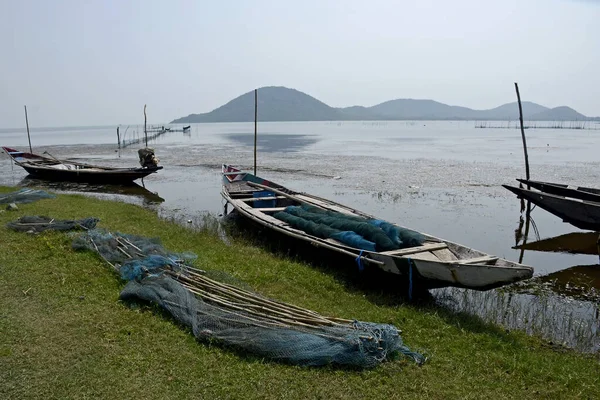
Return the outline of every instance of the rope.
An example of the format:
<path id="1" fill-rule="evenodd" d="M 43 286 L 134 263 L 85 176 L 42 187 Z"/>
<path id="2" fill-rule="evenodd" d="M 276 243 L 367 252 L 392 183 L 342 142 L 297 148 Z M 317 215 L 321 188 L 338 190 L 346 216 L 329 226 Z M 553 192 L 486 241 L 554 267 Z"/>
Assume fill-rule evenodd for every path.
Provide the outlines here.
<path id="1" fill-rule="evenodd" d="M 409 301 L 412 301 L 412 291 L 413 287 L 412 274 L 412 261 L 410 258 L 406 258 L 408 259 L 409 269 L 409 278 L 408 297 Z"/>
<path id="2" fill-rule="evenodd" d="M 362 261 L 362 255 L 364 250 L 361 250 L 358 256 L 355 260 L 357 264 L 359 271 L 361 271 L 361 273 L 364 269 L 364 265 Z"/>

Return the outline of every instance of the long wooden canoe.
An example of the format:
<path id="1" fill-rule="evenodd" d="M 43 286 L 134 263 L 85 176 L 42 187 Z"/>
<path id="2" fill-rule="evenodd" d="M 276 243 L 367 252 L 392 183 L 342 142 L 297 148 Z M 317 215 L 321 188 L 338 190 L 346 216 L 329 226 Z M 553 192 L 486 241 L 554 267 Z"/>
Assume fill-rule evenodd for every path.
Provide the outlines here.
<path id="1" fill-rule="evenodd" d="M 600 200 L 592 201 L 581 198 L 588 196 L 580 190 L 565 188 L 558 188 L 547 184 L 543 186 L 545 191 L 530 190 L 522 188 L 505 185 L 501 185 L 521 198 L 530 201 L 534 204 L 578 228 L 583 229 L 596 231 L 600 231 Z M 560 191 L 563 194 L 552 194 Z M 591 192 L 589 195 L 594 196 Z"/>
<path id="2" fill-rule="evenodd" d="M 426 288 L 436 288 L 449 286 L 485 290 L 501 286 L 532 277 L 533 268 L 422 233 L 424 241 L 419 245 L 386 251 L 375 251 L 354 247 L 331 238 L 319 237 L 296 228 L 275 217 L 277 212 L 286 211 L 286 207 L 305 205 L 350 216 L 359 217 L 369 221 L 378 219 L 370 215 L 335 202 L 312 195 L 293 191 L 282 186 L 229 165 L 222 165 L 223 184 L 221 193 L 225 200 L 241 215 L 270 229 L 346 256 L 351 256 L 359 266 L 377 267 L 394 274 L 399 274 L 409 279 L 411 284 Z M 408 229 L 395 224 L 398 229 Z"/>
<path id="3" fill-rule="evenodd" d="M 556 195 L 584 200 L 596 202 L 600 202 L 600 189 L 592 188 L 556 183 L 538 181 L 523 179 L 516 179 L 521 183 L 543 192 Z"/>
<path id="4" fill-rule="evenodd" d="M 143 178 L 163 168 L 162 166 L 135 168 L 117 168 L 94 165 L 64 160 L 60 160 L 35 154 L 16 150 L 12 148 L 2 147 L 5 153 L 11 158 L 21 167 L 33 177 L 46 180 L 96 183 L 129 184 L 138 179 Z"/>

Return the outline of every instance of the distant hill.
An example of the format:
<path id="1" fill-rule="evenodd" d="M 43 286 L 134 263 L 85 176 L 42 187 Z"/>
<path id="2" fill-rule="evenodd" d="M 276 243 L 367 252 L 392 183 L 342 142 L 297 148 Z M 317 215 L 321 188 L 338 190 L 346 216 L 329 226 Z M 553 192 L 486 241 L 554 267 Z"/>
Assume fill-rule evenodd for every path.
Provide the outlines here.
<path id="1" fill-rule="evenodd" d="M 557 120 L 564 121 L 568 121 L 587 120 L 588 118 L 569 107 L 565 106 L 561 106 L 543 111 L 532 116 L 531 120 L 546 121 L 552 121 Z"/>
<path id="2" fill-rule="evenodd" d="M 263 121 L 323 121 L 344 119 L 340 110 L 329 106 L 322 102 L 298 90 L 281 87 L 263 87 L 258 90 L 258 120 Z M 220 107 L 208 113 L 200 114 L 194 114 L 172 121 L 172 123 L 223 122 L 237 122 L 254 121 L 254 90 L 240 96 Z"/>
<path id="3" fill-rule="evenodd" d="M 283 87 L 263 87 L 258 90 L 258 121 L 332 121 L 355 120 L 515 120 L 519 118 L 518 104 L 516 102 L 505 104 L 489 110 L 476 110 L 464 107 L 447 105 L 433 100 L 405 99 L 391 100 L 371 107 L 355 106 L 343 108 L 334 108 L 300 91 Z M 254 90 L 236 98 L 211 112 L 199 114 L 192 114 L 172 121 L 171 123 L 230 122 L 246 122 L 254 120 Z M 522 102 L 524 119 L 528 121 L 570 121 L 591 119 L 566 106 L 550 108 L 531 102 Z"/>

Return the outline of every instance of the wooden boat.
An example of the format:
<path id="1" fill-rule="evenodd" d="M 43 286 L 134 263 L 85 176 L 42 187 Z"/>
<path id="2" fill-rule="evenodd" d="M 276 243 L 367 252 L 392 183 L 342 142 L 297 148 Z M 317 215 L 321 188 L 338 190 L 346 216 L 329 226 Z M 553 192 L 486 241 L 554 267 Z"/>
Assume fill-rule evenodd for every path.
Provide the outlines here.
<path id="1" fill-rule="evenodd" d="M 545 184 L 538 187 L 543 187 L 545 191 L 532 190 L 506 185 L 501 185 L 505 188 L 514 193 L 520 198 L 527 200 L 576 227 L 581 229 L 592 230 L 596 231 L 600 230 L 600 199 L 595 201 L 585 200 L 595 194 L 580 190 L 552 184 Z M 563 194 L 553 194 L 559 192 Z"/>
<path id="2" fill-rule="evenodd" d="M 377 220 L 373 216 L 329 200 L 304 193 L 295 192 L 275 183 L 261 178 L 228 165 L 223 165 L 223 179 L 222 196 L 241 215 L 270 229 L 346 256 L 352 256 L 359 267 L 367 265 L 374 266 L 394 274 L 399 274 L 409 279 L 409 288 L 413 285 L 425 288 L 436 288 L 449 286 L 485 290 L 529 278 L 533 275 L 533 268 L 478 251 L 465 246 L 424 234 L 421 234 L 424 239 L 420 245 L 388 251 L 375 251 L 358 248 L 331 238 L 318 237 L 296 228 L 275 217 L 277 212 L 285 211 L 286 207 L 302 205 L 316 207 L 321 210 L 337 212 L 348 216 L 361 217 L 368 220 Z M 396 228 L 407 229 L 394 224 Z"/>
<path id="3" fill-rule="evenodd" d="M 100 166 L 76 162 L 72 161 L 60 160 L 31 153 L 23 152 L 7 147 L 2 147 L 5 153 L 32 176 L 36 178 L 55 181 L 66 181 L 96 183 L 129 184 L 138 179 L 143 178 L 163 168 L 162 166 L 158 166 L 134 168 L 119 168 Z"/>
<path id="4" fill-rule="evenodd" d="M 543 192 L 561 196 L 596 202 L 600 202 L 600 189 L 591 188 L 568 185 L 564 184 L 545 182 L 522 179 L 516 179 L 521 183 Z"/>

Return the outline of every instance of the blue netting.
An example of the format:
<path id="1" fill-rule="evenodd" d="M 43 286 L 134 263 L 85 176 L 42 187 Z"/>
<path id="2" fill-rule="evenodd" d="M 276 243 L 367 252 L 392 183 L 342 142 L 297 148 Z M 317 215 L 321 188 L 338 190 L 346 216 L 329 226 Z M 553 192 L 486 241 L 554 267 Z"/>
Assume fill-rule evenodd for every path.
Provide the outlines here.
<path id="1" fill-rule="evenodd" d="M 135 299 L 154 302 L 169 312 L 179 322 L 189 327 L 198 339 L 218 342 L 262 357 L 298 365 L 317 366 L 329 364 L 348 365 L 363 368 L 373 367 L 400 354 L 406 355 L 418 363 L 426 361 L 422 355 L 411 351 L 403 344 L 398 329 L 391 325 L 342 320 L 322 316 L 312 311 L 266 298 L 242 285 L 223 279 L 224 273 L 219 271 L 215 275 L 189 266 L 189 262 L 196 256 L 189 253 L 174 253 L 163 248 L 158 240 L 97 230 L 90 230 L 74 239 L 74 248 L 95 250 L 119 272 L 122 278 L 129 281 L 119 296 L 125 300 Z"/>
<path id="2" fill-rule="evenodd" d="M 208 303 L 193 295 L 172 279 L 158 276 L 151 276 L 139 281 L 130 281 L 121 293 L 120 298 L 124 300 L 139 299 L 156 303 L 171 314 L 181 323 L 192 328 L 194 335 L 201 340 L 217 341 L 228 346 L 232 346 L 259 356 L 296 365 L 319 366 L 331 364 L 352 366 L 364 368 L 374 367 L 397 354 L 405 355 L 421 365 L 425 360 L 424 356 L 411 350 L 404 345 L 397 329 L 391 325 L 355 321 L 344 325 L 316 328 L 307 328 L 288 326 L 278 326 L 267 321 L 238 311 L 230 311 Z"/>
<path id="3" fill-rule="evenodd" d="M 354 232 L 350 231 L 340 231 L 342 232 L 335 233 L 329 236 L 330 237 L 352 247 L 369 251 L 376 252 L 375 243 L 368 241 L 358 234 Z"/>
<path id="4" fill-rule="evenodd" d="M 6 193 L 0 194 L 0 204 L 19 203 L 29 203 L 37 201 L 43 199 L 48 199 L 57 197 L 53 194 L 49 193 L 42 190 L 38 190 L 25 188 L 17 191 Z"/>
<path id="5" fill-rule="evenodd" d="M 13 222 L 8 223 L 7 227 L 16 231 L 29 232 L 42 232 L 48 230 L 64 231 L 73 230 L 87 230 L 95 228 L 96 225 L 99 219 L 92 217 L 85 218 L 80 220 L 58 220 L 45 216 L 24 216 Z"/>
<path id="6" fill-rule="evenodd" d="M 370 251 L 386 251 L 422 245 L 425 239 L 423 235 L 417 232 L 394 225 L 386 221 L 355 216 L 329 210 L 325 210 L 308 205 L 300 206 L 287 206 L 284 211 L 276 213 L 272 216 L 287 223 L 293 227 L 320 238 L 333 238 L 347 245 L 360 249 Z"/>
<path id="7" fill-rule="evenodd" d="M 121 278 L 128 281 L 133 280 L 139 280 L 148 275 L 161 275 L 165 268 L 169 268 L 172 270 L 179 270 L 180 267 L 176 260 L 160 255 L 154 254 L 156 255 L 151 255 L 138 259 L 127 260 L 120 266 L 119 271 Z"/>

